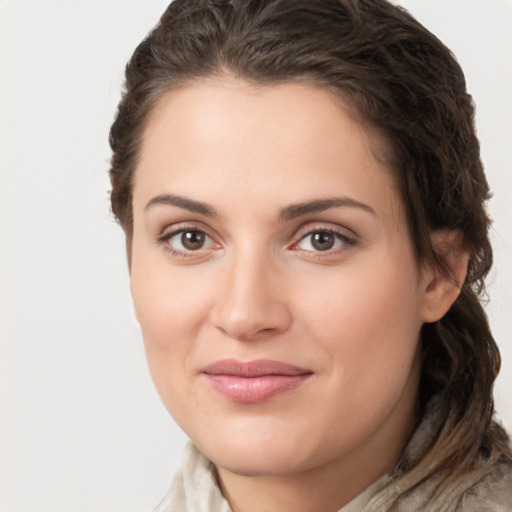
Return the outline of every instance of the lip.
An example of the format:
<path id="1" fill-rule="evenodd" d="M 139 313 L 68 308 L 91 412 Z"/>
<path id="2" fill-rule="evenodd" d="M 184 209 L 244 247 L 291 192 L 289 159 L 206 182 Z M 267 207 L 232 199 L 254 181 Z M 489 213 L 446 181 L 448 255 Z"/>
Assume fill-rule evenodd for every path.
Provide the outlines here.
<path id="1" fill-rule="evenodd" d="M 249 361 L 241 361 L 234 359 L 224 359 L 215 362 L 205 367 L 202 372 L 214 390 L 230 400 L 235 402 L 252 404 L 265 402 L 285 392 L 296 388 L 313 375 L 313 371 L 279 361 L 264 359 Z"/>

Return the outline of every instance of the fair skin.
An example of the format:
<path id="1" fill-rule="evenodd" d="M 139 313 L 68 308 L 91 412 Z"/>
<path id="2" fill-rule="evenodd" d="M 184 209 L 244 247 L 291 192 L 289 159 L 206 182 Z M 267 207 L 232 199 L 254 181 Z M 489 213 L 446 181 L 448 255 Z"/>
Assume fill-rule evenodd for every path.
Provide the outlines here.
<path id="1" fill-rule="evenodd" d="M 457 286 L 429 266 L 417 263 L 392 174 L 371 151 L 379 141 L 350 116 L 330 92 L 300 84 L 257 87 L 227 77 L 198 82 L 164 95 L 154 110 L 145 131 L 133 192 L 134 226 L 131 259 L 131 288 L 153 380 L 168 410 L 202 452 L 215 463 L 221 488 L 234 512 L 336 511 L 384 473 L 392 471 L 415 425 L 414 412 L 419 375 L 418 342 L 421 325 L 441 317 L 458 295 Z M 212 376 L 207 369 L 225 359 L 240 365 L 290 365 L 301 370 L 299 376 Z"/>

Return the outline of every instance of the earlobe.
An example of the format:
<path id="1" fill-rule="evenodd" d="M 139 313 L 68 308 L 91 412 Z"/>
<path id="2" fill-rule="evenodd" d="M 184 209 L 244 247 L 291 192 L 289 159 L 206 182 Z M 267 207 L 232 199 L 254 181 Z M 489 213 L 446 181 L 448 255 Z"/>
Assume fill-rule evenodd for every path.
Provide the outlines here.
<path id="1" fill-rule="evenodd" d="M 423 273 L 424 292 L 422 318 L 425 323 L 435 322 L 444 316 L 458 297 L 466 276 L 469 259 L 469 251 L 466 246 L 462 233 L 457 230 L 439 230 L 431 233 L 432 246 L 439 259 L 444 262 L 445 266 L 441 267 L 433 262 L 428 264 Z"/>

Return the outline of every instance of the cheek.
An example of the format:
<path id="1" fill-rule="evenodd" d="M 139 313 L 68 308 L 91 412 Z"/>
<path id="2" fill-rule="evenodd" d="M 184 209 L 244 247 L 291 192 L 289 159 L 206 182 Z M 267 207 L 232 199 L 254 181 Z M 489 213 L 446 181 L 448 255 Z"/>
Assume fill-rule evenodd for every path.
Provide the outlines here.
<path id="1" fill-rule="evenodd" d="M 302 315 L 308 317 L 310 334 L 320 336 L 324 347 L 330 355 L 332 365 L 344 374 L 339 377 L 351 381 L 385 375 L 392 372 L 406 374 L 410 369 L 416 350 L 421 324 L 416 267 L 408 258 L 395 264 L 393 259 L 387 261 L 382 257 L 380 264 L 364 265 L 334 274 L 321 286 L 311 287 L 312 292 L 301 305 Z"/>
<path id="2" fill-rule="evenodd" d="M 317 349 L 325 354 L 325 392 L 320 400 L 330 417 L 326 425 L 344 425 L 345 435 L 340 438 L 338 429 L 329 427 L 324 435 L 330 438 L 335 445 L 356 444 L 372 434 L 373 430 L 385 420 L 406 394 L 412 402 L 416 394 L 418 365 L 417 350 L 421 322 L 418 316 L 418 298 L 414 284 L 416 275 L 414 265 L 409 273 L 404 266 L 398 267 L 381 265 L 374 269 L 365 266 L 364 272 L 349 272 L 337 279 L 331 278 L 324 288 L 323 294 L 318 287 L 302 305 L 302 314 L 308 318 L 308 333 L 315 342 Z M 355 420 L 347 423 L 347 418 Z"/>
<path id="3" fill-rule="evenodd" d="M 131 288 L 135 311 L 142 333 L 148 364 L 154 383 L 164 402 L 169 406 L 170 398 L 174 394 L 173 389 L 184 385 L 184 381 L 192 377 L 184 371 L 191 366 L 187 363 L 193 356 L 207 310 L 205 288 L 185 272 L 173 272 L 169 265 L 153 261 L 143 261 L 134 254 L 131 277 Z"/>
<path id="4" fill-rule="evenodd" d="M 184 330 L 191 329 L 197 322 L 202 310 L 201 304 L 205 299 L 205 288 L 200 276 L 195 275 L 187 269 L 178 271 L 161 256 L 154 256 L 142 250 L 138 251 L 135 246 L 133 253 L 131 272 L 131 290 L 136 314 L 146 341 L 151 345 L 158 346 L 162 349 L 180 339 L 178 333 Z"/>

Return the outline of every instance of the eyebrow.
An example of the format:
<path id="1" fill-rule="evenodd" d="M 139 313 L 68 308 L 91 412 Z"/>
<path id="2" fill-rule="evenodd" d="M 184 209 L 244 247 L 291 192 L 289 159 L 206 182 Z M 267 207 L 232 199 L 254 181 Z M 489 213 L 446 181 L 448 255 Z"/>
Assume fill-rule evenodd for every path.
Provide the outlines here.
<path id="1" fill-rule="evenodd" d="M 369 213 L 376 215 L 375 211 L 371 206 L 349 197 L 336 197 L 332 198 L 319 199 L 290 205 L 280 210 L 279 217 L 280 220 L 291 220 L 304 215 L 321 212 L 331 208 L 340 207 L 347 207 L 358 208 Z M 167 205 L 176 206 L 183 209 L 209 217 L 219 217 L 218 212 L 211 206 L 206 203 L 171 194 L 163 194 L 153 198 L 144 206 L 146 211 L 157 205 Z"/>
<path id="2" fill-rule="evenodd" d="M 279 216 L 280 220 L 291 220 L 304 215 L 321 212 L 334 207 L 349 207 L 361 209 L 376 216 L 376 211 L 371 206 L 349 197 L 333 197 L 335 198 L 330 198 L 314 200 L 307 202 L 295 204 L 286 207 L 281 210 Z"/>
<path id="3" fill-rule="evenodd" d="M 183 209 L 209 217 L 217 217 L 218 215 L 216 210 L 208 204 L 172 194 L 163 194 L 153 198 L 145 205 L 145 211 L 146 211 L 157 205 L 167 205 L 176 206 Z"/>

